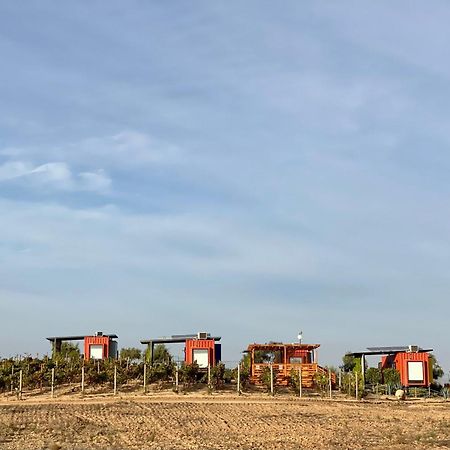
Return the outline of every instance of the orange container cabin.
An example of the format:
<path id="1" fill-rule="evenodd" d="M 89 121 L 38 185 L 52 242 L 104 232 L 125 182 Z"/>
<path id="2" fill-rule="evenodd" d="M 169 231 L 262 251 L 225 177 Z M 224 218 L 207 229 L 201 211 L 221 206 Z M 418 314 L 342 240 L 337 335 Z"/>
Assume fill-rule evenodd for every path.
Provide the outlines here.
<path id="1" fill-rule="evenodd" d="M 373 356 L 378 355 L 382 357 L 381 362 L 379 366 L 382 371 L 389 368 L 394 368 L 399 372 L 401 385 L 406 388 L 411 387 L 429 387 L 433 380 L 432 373 L 433 368 L 430 353 L 434 350 L 430 349 L 423 349 L 416 345 L 398 347 L 369 347 L 367 351 L 348 353 L 348 355 L 361 359 L 361 366 L 365 371 L 366 367 L 365 358 L 368 356 Z"/>
<path id="2" fill-rule="evenodd" d="M 84 357 L 86 361 L 91 359 L 98 360 L 102 360 L 110 358 L 117 358 L 117 342 L 113 339 L 118 337 L 115 335 L 104 335 L 101 333 L 97 333 L 93 336 L 88 336 L 84 337 Z"/>
<path id="3" fill-rule="evenodd" d="M 257 385 L 262 385 L 261 377 L 266 369 L 272 367 L 274 375 L 274 385 L 287 386 L 292 373 L 298 374 L 301 370 L 302 386 L 306 388 L 313 388 L 315 385 L 315 378 L 317 373 L 328 376 L 328 371 L 324 368 L 318 365 L 317 358 L 317 350 L 321 344 L 307 344 L 295 343 L 291 344 L 277 343 L 271 343 L 269 344 L 250 344 L 246 351 L 250 356 L 250 383 Z M 335 385 L 336 381 L 335 374 L 331 372 L 332 384 Z"/>
<path id="4" fill-rule="evenodd" d="M 416 352 L 406 351 L 384 356 L 382 358 L 381 365 L 381 369 L 394 368 L 399 372 L 402 386 L 407 387 L 428 387 L 432 381 L 432 366 L 429 353 L 425 352 Z"/>
<path id="5" fill-rule="evenodd" d="M 214 367 L 220 360 L 220 345 L 214 339 L 208 338 L 204 339 L 195 338 L 185 340 L 185 363 L 190 364 L 197 363 L 200 369 L 204 369 L 210 366 Z"/>
<path id="6" fill-rule="evenodd" d="M 148 360 L 152 366 L 153 362 L 154 346 L 160 344 L 184 344 L 185 364 L 192 364 L 196 362 L 200 369 L 205 369 L 209 366 L 214 367 L 221 361 L 221 345 L 219 342 L 222 337 L 214 337 L 205 332 L 200 332 L 196 334 L 182 335 L 172 335 L 172 337 L 142 340 L 139 342 L 148 346 Z"/>
<path id="7" fill-rule="evenodd" d="M 53 349 L 53 355 L 60 353 L 62 348 L 62 343 L 68 341 L 84 341 L 84 360 L 94 359 L 98 360 L 110 358 L 117 358 L 118 344 L 114 339 L 118 339 L 118 336 L 114 334 L 103 334 L 101 331 L 92 336 L 64 336 L 48 337 L 47 339 L 52 343 Z"/>

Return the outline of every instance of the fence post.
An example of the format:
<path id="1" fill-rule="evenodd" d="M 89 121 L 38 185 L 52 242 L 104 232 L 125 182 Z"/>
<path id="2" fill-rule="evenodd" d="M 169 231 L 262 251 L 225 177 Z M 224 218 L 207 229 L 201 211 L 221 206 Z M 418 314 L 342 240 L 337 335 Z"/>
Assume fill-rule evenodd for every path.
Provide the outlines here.
<path id="1" fill-rule="evenodd" d="M 14 388 L 14 365 L 12 365 L 11 374 L 11 394 L 13 394 Z"/>
<path id="2" fill-rule="evenodd" d="M 332 378 L 331 371 L 329 368 L 328 372 L 329 378 L 329 396 L 331 400 L 332 397 Z"/>
<path id="3" fill-rule="evenodd" d="M 299 379 L 299 397 L 302 398 L 302 370 L 301 365 L 298 371 Z"/>
<path id="4" fill-rule="evenodd" d="M 117 366 L 115 363 L 114 368 L 114 395 L 118 394 L 117 393 Z"/>
<path id="5" fill-rule="evenodd" d="M 54 395 L 54 390 L 55 374 L 55 368 L 52 368 L 51 375 L 51 396 L 53 399 Z"/>
<path id="6" fill-rule="evenodd" d="M 21 368 L 19 375 L 19 398 L 21 401 L 22 397 L 23 379 L 23 371 Z"/>
<path id="7" fill-rule="evenodd" d="M 179 367 L 177 363 L 176 368 L 176 374 L 175 372 L 176 380 L 176 392 L 179 393 Z"/>
<path id="8" fill-rule="evenodd" d="M 339 391 L 341 391 L 342 387 L 342 369 L 339 369 L 338 380 Z"/>
<path id="9" fill-rule="evenodd" d="M 211 367 L 209 363 L 208 365 L 208 389 L 212 388 L 211 387 Z"/>
<path id="10" fill-rule="evenodd" d="M 271 362 L 270 367 L 270 388 L 271 394 L 273 397 L 274 393 L 274 387 L 273 370 L 273 365 Z"/>
<path id="11" fill-rule="evenodd" d="M 83 395 L 85 388 L 85 367 L 83 363 L 81 370 L 81 392 Z"/>
<path id="12" fill-rule="evenodd" d="M 359 397 L 359 393 L 358 378 L 358 374 L 359 373 L 355 372 L 355 391 L 357 401 Z"/>
<path id="13" fill-rule="evenodd" d="M 147 365 L 145 361 L 144 360 L 143 373 L 143 384 L 144 394 L 146 393 L 147 387 Z"/>
<path id="14" fill-rule="evenodd" d="M 240 363 L 238 363 L 237 370 L 237 392 L 239 396 L 241 392 L 240 387 Z"/>

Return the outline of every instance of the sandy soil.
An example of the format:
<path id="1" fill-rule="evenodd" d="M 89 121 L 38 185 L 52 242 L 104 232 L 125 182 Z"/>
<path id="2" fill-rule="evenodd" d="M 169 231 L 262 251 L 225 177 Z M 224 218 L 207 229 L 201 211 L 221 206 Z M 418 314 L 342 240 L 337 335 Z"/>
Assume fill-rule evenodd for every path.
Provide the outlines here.
<path id="1" fill-rule="evenodd" d="M 262 395 L 211 395 L 201 394 L 187 395 L 154 394 L 147 396 L 90 398 L 28 399 L 23 401 L 0 399 L 0 450 L 69 449 L 73 450 L 90 449 L 114 450 L 125 449 L 284 449 L 388 449 L 450 448 L 450 403 L 441 402 L 409 401 L 360 402 L 339 400 L 301 399 L 292 397 L 272 398 Z"/>

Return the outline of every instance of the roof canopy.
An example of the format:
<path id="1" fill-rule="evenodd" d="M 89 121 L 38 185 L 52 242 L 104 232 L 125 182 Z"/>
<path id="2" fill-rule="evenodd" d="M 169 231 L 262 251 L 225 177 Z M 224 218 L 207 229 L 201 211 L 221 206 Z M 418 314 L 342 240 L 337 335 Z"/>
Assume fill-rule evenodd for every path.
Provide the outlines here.
<path id="1" fill-rule="evenodd" d="M 273 343 L 259 344 L 253 343 L 248 346 L 246 352 L 251 352 L 252 350 L 275 351 L 279 350 L 290 349 L 310 351 L 318 348 L 321 344 L 312 344 L 290 343 Z"/>
<path id="2" fill-rule="evenodd" d="M 91 337 L 91 335 L 86 335 L 80 336 L 75 335 L 73 336 L 63 336 L 47 337 L 46 339 L 53 342 L 56 341 L 69 341 L 84 340 L 86 336 L 87 337 Z M 103 335 L 97 337 L 108 337 L 113 339 L 119 337 L 115 334 L 101 334 Z"/>
<path id="3" fill-rule="evenodd" d="M 150 344 L 157 344 L 184 343 L 188 340 L 193 339 L 198 339 L 198 337 L 198 335 L 175 335 L 165 338 L 160 338 L 141 340 L 140 343 L 149 345 Z M 220 341 L 222 337 L 218 336 L 214 337 L 209 335 L 206 339 L 199 339 L 200 340 L 209 340 Z"/>
<path id="4" fill-rule="evenodd" d="M 376 355 L 385 355 L 401 353 L 405 352 L 418 353 L 425 353 L 432 352 L 434 349 L 424 349 L 417 346 L 417 351 L 412 351 L 410 346 L 392 346 L 388 347 L 369 347 L 366 351 L 352 352 L 346 354 L 348 355 L 356 357 Z"/>

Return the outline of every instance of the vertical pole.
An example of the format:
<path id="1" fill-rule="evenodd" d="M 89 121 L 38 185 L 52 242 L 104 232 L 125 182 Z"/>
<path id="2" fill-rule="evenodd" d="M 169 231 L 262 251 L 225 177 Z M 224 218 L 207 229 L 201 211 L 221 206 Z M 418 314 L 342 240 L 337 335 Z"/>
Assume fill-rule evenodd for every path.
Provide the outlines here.
<path id="1" fill-rule="evenodd" d="M 361 357 L 361 363 L 362 381 L 363 391 L 365 388 L 365 356 L 364 353 Z"/>
<path id="2" fill-rule="evenodd" d="M 14 387 L 14 378 L 13 380 L 14 374 L 14 365 L 12 365 L 11 374 L 11 394 L 13 393 Z"/>
<path id="3" fill-rule="evenodd" d="M 273 365 L 271 362 L 270 367 L 270 390 L 272 397 L 274 394 L 274 388 L 273 371 Z"/>
<path id="4" fill-rule="evenodd" d="M 22 397 L 23 380 L 23 372 L 24 371 L 20 370 L 19 377 L 19 398 L 21 401 Z"/>
<path id="5" fill-rule="evenodd" d="M 83 363 L 81 370 L 81 391 L 82 395 L 84 393 L 85 385 L 85 367 Z"/>
<path id="6" fill-rule="evenodd" d="M 355 393 L 357 401 L 359 397 L 359 393 L 358 378 L 358 374 L 359 373 L 355 372 Z"/>
<path id="7" fill-rule="evenodd" d="M 211 367 L 209 363 L 208 365 L 208 387 L 210 390 L 211 386 Z"/>
<path id="8" fill-rule="evenodd" d="M 114 368 L 114 395 L 118 394 L 117 393 L 117 366 L 115 363 Z"/>
<path id="9" fill-rule="evenodd" d="M 331 400 L 332 397 L 332 378 L 331 371 L 329 368 L 328 372 L 329 380 L 329 396 Z"/>
<path id="10" fill-rule="evenodd" d="M 237 392 L 239 396 L 241 392 L 240 387 L 240 363 L 238 363 L 237 370 Z"/>
<path id="11" fill-rule="evenodd" d="M 175 372 L 176 378 L 176 392 L 179 393 L 179 367 L 177 363 L 176 368 L 176 374 Z"/>
<path id="12" fill-rule="evenodd" d="M 100 372 L 100 362 L 101 361 L 97 360 L 97 369 L 98 375 Z"/>
<path id="13" fill-rule="evenodd" d="M 55 368 L 52 368 L 51 375 L 51 396 L 53 399 L 54 395 L 54 390 L 55 374 Z"/>
<path id="14" fill-rule="evenodd" d="M 342 387 L 342 369 L 339 369 L 338 377 L 338 381 L 339 391 L 341 391 Z"/>
<path id="15" fill-rule="evenodd" d="M 299 397 L 302 398 L 302 370 L 301 365 L 298 371 L 299 379 Z"/>
<path id="16" fill-rule="evenodd" d="M 144 394 L 146 393 L 147 387 L 147 364 L 144 360 L 143 373 L 143 384 Z"/>

